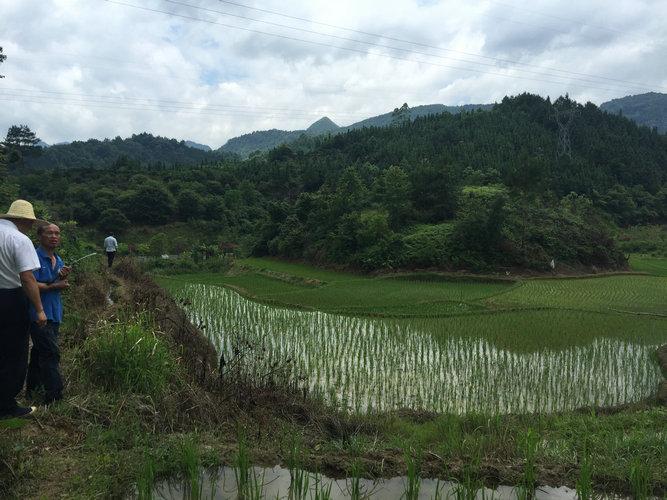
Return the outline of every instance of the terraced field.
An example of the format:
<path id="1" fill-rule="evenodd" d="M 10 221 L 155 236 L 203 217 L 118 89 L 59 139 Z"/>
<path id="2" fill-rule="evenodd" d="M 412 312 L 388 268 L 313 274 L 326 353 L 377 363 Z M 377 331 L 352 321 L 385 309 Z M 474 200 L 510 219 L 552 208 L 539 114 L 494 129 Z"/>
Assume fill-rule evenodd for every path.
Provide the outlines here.
<path id="1" fill-rule="evenodd" d="M 249 259 L 232 275 L 188 275 L 161 279 L 185 303 L 193 320 L 205 324 L 212 341 L 227 359 L 234 357 L 242 343 L 264 353 L 263 357 L 251 356 L 243 367 L 250 376 L 271 372 L 272 367 L 289 364 L 289 376 L 296 386 L 342 409 L 359 413 L 404 408 L 450 413 L 480 412 L 489 414 L 562 411 L 585 406 L 610 406 L 639 400 L 652 396 L 663 377 L 652 356 L 656 348 L 667 341 L 667 277 L 646 275 L 620 275 L 575 279 L 482 279 L 470 276 L 423 274 L 369 277 L 268 260 Z"/>
<path id="2" fill-rule="evenodd" d="M 555 308 L 561 308 L 581 310 L 643 312 L 667 315 L 667 278 L 655 276 L 642 276 L 621 275 L 615 276 L 575 279 L 534 279 L 524 281 L 521 285 L 488 301 L 488 302 L 500 307 Z"/>
<path id="3" fill-rule="evenodd" d="M 567 309 L 604 312 L 621 312 L 667 314 L 667 259 L 644 259 L 636 261 L 639 267 L 656 270 L 652 275 L 618 275 L 583 278 L 511 280 L 505 277 L 489 278 L 456 275 L 416 274 L 371 277 L 320 269 L 305 265 L 262 259 L 245 259 L 240 263 L 244 271 L 233 275 L 215 274 L 195 274 L 172 276 L 170 280 L 231 287 L 248 298 L 275 305 L 323 311 L 340 314 L 389 316 L 394 317 L 425 317 L 510 309 Z"/>
<path id="4" fill-rule="evenodd" d="M 631 256 L 630 263 L 632 269 L 639 272 L 644 272 L 656 276 L 667 277 L 667 258 L 663 258 L 646 256 Z"/>

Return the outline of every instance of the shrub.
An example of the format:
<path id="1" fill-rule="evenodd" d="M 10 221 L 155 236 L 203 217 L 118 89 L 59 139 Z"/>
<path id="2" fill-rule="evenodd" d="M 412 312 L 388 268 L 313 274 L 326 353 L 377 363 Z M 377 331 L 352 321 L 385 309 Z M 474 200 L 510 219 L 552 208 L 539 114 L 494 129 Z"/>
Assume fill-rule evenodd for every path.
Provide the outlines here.
<path id="1" fill-rule="evenodd" d="M 404 251 L 402 258 L 402 265 L 409 267 L 430 267 L 447 265 L 449 261 L 448 241 L 452 231 L 452 224 L 444 223 L 446 224 L 428 225 L 424 225 L 418 226 L 408 234 L 403 237 Z"/>

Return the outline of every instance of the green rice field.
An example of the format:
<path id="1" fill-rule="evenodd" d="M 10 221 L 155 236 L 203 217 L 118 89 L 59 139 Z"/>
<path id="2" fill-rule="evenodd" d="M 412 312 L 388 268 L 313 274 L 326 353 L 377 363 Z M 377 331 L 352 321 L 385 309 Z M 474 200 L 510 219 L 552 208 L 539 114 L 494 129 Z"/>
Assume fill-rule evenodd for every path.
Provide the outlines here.
<path id="1" fill-rule="evenodd" d="M 303 391 L 339 409 L 364 414 L 405 408 L 455 414 L 552 413 L 584 407 L 612 406 L 651 398 L 663 377 L 654 359 L 655 348 L 667 342 L 667 277 L 660 275 L 621 275 L 572 279 L 479 279 L 471 277 L 424 274 L 369 277 L 262 259 L 247 259 L 231 274 L 200 274 L 161 278 L 161 282 L 182 300 L 194 323 L 205 325 L 205 330 L 226 361 L 234 360 L 249 377 L 278 373 Z M 253 354 L 239 356 L 243 345 Z"/>
<path id="2" fill-rule="evenodd" d="M 632 256 L 630 259 L 631 268 L 636 271 L 643 272 L 656 276 L 667 277 L 667 258 L 663 258 L 647 256 Z"/>

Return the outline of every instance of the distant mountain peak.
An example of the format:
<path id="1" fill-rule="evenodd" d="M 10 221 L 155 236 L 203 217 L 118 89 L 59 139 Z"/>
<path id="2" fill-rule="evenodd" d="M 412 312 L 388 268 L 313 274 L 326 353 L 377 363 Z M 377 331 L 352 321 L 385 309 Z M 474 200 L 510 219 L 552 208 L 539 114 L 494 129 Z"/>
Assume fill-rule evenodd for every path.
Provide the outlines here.
<path id="1" fill-rule="evenodd" d="M 329 118 L 325 116 L 318 120 L 312 124 L 306 129 L 306 133 L 310 135 L 318 135 L 327 133 L 337 131 L 340 127 Z"/>

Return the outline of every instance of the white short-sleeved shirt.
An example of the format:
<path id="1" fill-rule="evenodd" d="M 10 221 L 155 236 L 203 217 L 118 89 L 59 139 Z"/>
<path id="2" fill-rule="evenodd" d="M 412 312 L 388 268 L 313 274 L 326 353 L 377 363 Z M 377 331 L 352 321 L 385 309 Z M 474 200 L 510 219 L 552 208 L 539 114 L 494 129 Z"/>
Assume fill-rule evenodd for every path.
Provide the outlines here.
<path id="1" fill-rule="evenodd" d="M 104 247 L 106 252 L 114 252 L 117 250 L 118 244 L 116 239 L 112 236 L 108 236 L 104 241 Z"/>
<path id="2" fill-rule="evenodd" d="M 30 239 L 25 235 L 19 231 L 14 223 L 5 219 L 0 219 L 0 289 L 14 289 L 22 286 L 20 280 L 19 273 L 26 271 L 32 271 L 40 268 L 40 263 L 35 249 Z"/>

